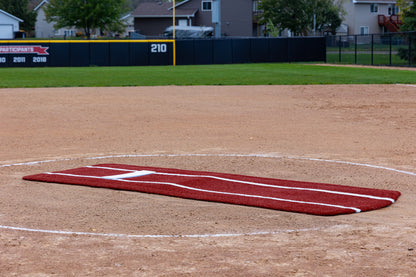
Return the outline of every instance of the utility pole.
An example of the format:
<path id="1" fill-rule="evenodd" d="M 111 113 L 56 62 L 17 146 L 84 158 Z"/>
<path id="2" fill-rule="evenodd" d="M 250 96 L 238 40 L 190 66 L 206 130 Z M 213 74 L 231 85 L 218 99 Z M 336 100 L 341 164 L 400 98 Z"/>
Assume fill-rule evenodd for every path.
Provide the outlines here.
<path id="1" fill-rule="evenodd" d="M 172 28 L 172 36 L 174 40 L 175 38 L 175 29 L 176 21 L 175 17 L 176 17 L 175 11 L 176 5 L 175 0 L 173 0 L 173 9 L 172 14 L 173 12 L 172 16 L 173 20 L 172 25 L 173 30 Z"/>
<path id="2" fill-rule="evenodd" d="M 221 0 L 213 0 L 212 3 L 212 22 L 215 26 L 215 37 L 217 38 L 221 38 Z"/>

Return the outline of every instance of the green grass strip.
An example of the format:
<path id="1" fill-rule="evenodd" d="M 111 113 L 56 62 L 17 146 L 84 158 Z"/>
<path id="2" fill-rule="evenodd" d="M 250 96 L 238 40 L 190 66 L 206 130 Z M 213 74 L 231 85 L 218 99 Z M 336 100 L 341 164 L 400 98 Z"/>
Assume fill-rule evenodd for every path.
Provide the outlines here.
<path id="1" fill-rule="evenodd" d="M 157 86 L 176 85 L 180 86 L 195 85 L 296 85 L 319 84 L 377 84 L 416 83 L 416 71 L 375 68 L 361 68 L 326 66 L 307 64 L 290 64 L 275 63 L 271 64 L 247 64 L 213 65 L 173 66 L 114 67 L 70 67 L 54 68 L 50 67 L 38 68 L 0 68 L 0 88 L 32 87 L 97 87 L 120 86 Z"/>

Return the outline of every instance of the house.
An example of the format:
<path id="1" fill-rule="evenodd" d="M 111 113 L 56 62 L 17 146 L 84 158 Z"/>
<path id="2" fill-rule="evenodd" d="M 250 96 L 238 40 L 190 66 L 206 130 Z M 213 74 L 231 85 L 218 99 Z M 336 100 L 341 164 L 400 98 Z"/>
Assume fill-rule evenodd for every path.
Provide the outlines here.
<path id="1" fill-rule="evenodd" d="M 17 32 L 19 32 L 20 23 L 24 21 L 0 9 L 0 39 L 14 39 Z"/>
<path id="2" fill-rule="evenodd" d="M 338 30 L 338 34 L 345 34 L 343 35 L 395 32 L 399 30 L 401 22 L 398 16 L 398 8 L 395 0 L 340 0 L 346 13 L 344 21 Z M 220 28 L 221 36 L 262 36 L 264 27 L 257 20 L 257 15 L 261 14 L 257 7 L 260 0 L 221 0 L 221 13 Z M 159 0 L 148 0 L 143 2 L 133 11 L 132 15 L 134 18 L 134 29 L 139 33 L 146 36 L 161 36 L 166 28 L 173 25 L 173 1 L 167 2 L 162 2 Z M 213 8 L 214 2 L 219 0 L 177 0 L 175 4 L 175 20 L 174 24 L 177 26 L 196 26 L 215 27 L 213 20 Z"/>
<path id="3" fill-rule="evenodd" d="M 166 28 L 173 25 L 173 23 L 177 26 L 188 26 L 215 27 L 213 15 L 214 2 L 219 0 L 180 0 L 175 2 L 175 22 L 173 22 L 173 2 L 163 2 L 156 0 L 149 0 L 140 4 L 132 13 L 134 20 L 134 27 L 137 33 L 147 36 L 161 36 Z M 220 0 L 221 10 L 219 23 L 221 27 L 220 28 L 221 36 L 251 36 L 258 31 L 257 25 L 253 20 L 253 3 L 258 0 Z"/>
<path id="4" fill-rule="evenodd" d="M 134 18 L 131 13 L 127 13 L 129 14 L 124 15 L 121 19 L 124 24 L 125 24 L 125 29 L 123 33 L 118 35 L 121 37 L 125 37 L 129 36 L 130 33 L 134 32 Z"/>
<path id="5" fill-rule="evenodd" d="M 73 36 L 73 38 L 76 34 L 76 29 L 72 28 L 67 28 L 55 29 L 54 24 L 53 22 L 47 22 L 45 13 L 44 8 L 49 2 L 48 0 L 42 0 L 34 9 L 34 10 L 37 14 L 37 16 L 35 26 L 35 37 L 37 38 L 41 38 L 64 37 L 69 37 Z"/>
<path id="6" fill-rule="evenodd" d="M 401 22 L 398 15 L 399 10 L 395 3 L 398 1 L 390 0 L 344 0 L 343 6 L 346 13 L 344 21 L 338 34 L 346 34 L 350 35 L 357 34 L 363 34 L 361 35 L 376 33 L 396 32 L 400 29 Z"/>

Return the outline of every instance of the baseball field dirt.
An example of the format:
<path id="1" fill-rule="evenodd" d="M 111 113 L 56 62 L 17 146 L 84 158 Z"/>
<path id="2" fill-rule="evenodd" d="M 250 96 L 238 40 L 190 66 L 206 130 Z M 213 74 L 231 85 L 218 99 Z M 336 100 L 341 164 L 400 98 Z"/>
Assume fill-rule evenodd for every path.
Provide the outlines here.
<path id="1" fill-rule="evenodd" d="M 416 85 L 314 85 L 310 86 L 242 86 L 62 88 L 0 89 L 0 276 L 416 276 Z M 21 179 L 26 175 L 60 170 L 102 163 L 115 163 L 205 171 L 393 190 L 402 194 L 396 203 L 380 210 L 336 216 L 319 216 L 260 208 L 193 200 L 127 191 L 28 181 Z"/>

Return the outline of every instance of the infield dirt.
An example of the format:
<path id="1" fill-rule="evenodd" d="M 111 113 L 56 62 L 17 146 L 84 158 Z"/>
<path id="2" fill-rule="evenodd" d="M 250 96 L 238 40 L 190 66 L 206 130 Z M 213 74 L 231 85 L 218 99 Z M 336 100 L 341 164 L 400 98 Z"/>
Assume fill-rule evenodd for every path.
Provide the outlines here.
<path id="1" fill-rule="evenodd" d="M 317 85 L 313 86 L 240 86 L 73 88 L 0 89 L 0 276 L 326 276 L 416 276 L 416 250 L 416 143 L 416 87 L 400 85 Z M 22 181 L 24 175 L 108 162 L 230 173 L 276 178 L 396 190 L 403 194 L 398 201 L 387 208 L 369 212 L 331 217 L 316 216 L 249 207 L 189 200 L 156 195 L 58 184 Z"/>

